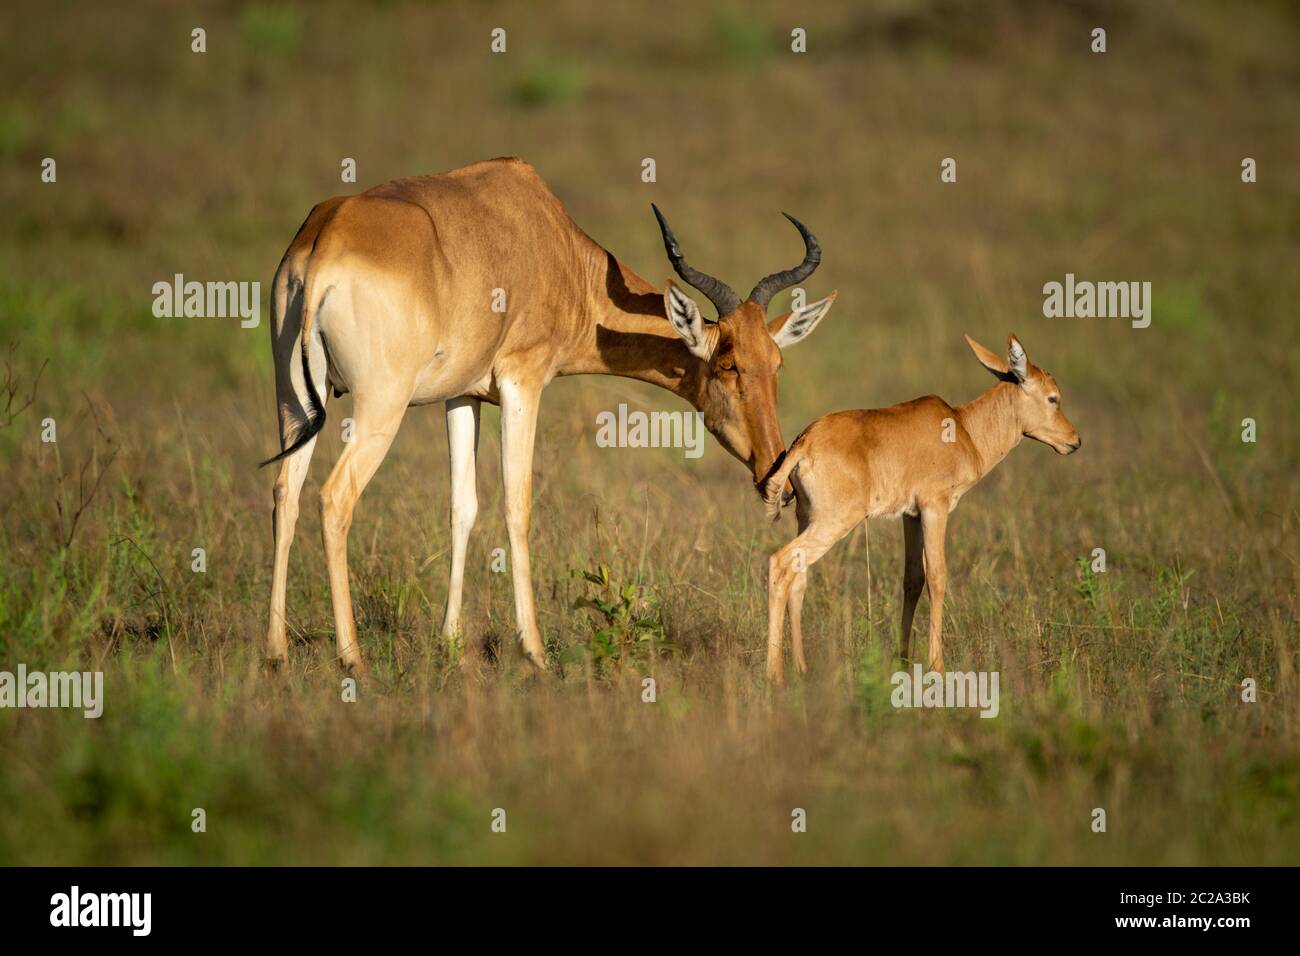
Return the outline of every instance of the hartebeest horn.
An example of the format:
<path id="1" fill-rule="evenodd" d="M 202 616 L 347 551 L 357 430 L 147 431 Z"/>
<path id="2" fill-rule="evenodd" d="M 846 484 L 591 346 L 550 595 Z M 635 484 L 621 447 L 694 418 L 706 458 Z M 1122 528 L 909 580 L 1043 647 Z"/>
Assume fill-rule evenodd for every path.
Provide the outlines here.
<path id="1" fill-rule="evenodd" d="M 803 262 L 793 269 L 771 274 L 760 280 L 748 297 L 749 301 L 764 307 L 768 304 L 773 295 L 798 283 L 810 276 L 821 262 L 821 250 L 816 237 L 799 221 L 787 213 L 782 214 L 798 229 L 805 243 L 806 253 Z"/>
<path id="2" fill-rule="evenodd" d="M 656 216 L 662 232 L 667 255 L 675 271 L 683 280 L 706 296 L 716 308 L 720 317 L 735 311 L 741 304 L 740 298 L 733 289 L 718 279 L 698 271 L 687 264 L 681 253 L 676 239 L 665 218 L 656 205 L 652 202 L 652 208 Z"/>

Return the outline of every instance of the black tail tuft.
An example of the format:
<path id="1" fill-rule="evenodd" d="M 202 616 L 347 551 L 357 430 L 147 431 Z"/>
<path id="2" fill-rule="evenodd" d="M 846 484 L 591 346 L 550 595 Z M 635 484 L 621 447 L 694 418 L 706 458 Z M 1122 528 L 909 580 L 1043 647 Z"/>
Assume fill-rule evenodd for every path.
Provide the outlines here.
<path id="1" fill-rule="evenodd" d="M 324 426 L 327 412 L 321 403 L 310 372 L 307 349 L 307 340 L 304 340 L 301 355 L 302 366 L 309 405 L 307 422 L 300 430 L 294 441 L 278 454 L 261 462 L 258 467 L 260 468 L 285 458 L 298 451 L 316 436 Z"/>

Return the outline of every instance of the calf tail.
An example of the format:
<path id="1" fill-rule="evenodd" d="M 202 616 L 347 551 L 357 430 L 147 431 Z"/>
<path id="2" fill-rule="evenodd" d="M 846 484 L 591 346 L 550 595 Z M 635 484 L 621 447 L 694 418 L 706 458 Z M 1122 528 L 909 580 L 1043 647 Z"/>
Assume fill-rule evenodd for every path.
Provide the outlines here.
<path id="1" fill-rule="evenodd" d="M 779 520 L 783 502 L 783 491 L 785 483 L 797 468 L 804 456 L 804 445 L 797 439 L 793 446 L 780 456 L 763 484 L 762 494 L 765 504 L 765 510 L 768 517 L 773 521 Z"/>

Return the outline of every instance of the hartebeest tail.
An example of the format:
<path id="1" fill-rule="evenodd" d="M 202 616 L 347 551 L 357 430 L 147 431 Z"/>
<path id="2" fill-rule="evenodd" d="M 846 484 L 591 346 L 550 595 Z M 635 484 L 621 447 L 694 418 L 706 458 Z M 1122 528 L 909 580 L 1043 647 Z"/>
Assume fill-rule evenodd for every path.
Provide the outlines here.
<path id="1" fill-rule="evenodd" d="M 294 440 L 279 453 L 261 462 L 259 468 L 288 457 L 307 445 L 323 428 L 326 418 L 326 411 L 314 383 L 310 368 L 310 351 L 314 329 L 314 317 L 331 287 L 326 287 L 319 300 L 314 299 L 315 287 L 314 278 L 316 274 L 309 271 L 304 283 L 303 294 L 303 316 L 300 337 L 300 358 L 306 394 L 303 406 L 307 416 L 306 422 L 301 424 Z"/>
<path id="2" fill-rule="evenodd" d="M 1079 434 L 1060 410 L 1060 391 L 1051 375 L 1030 363 L 1020 342 L 1011 335 L 1006 360 L 966 337 L 978 360 L 1000 381 L 970 403 L 955 407 L 933 395 L 883 409 L 844 411 L 823 416 L 804 430 L 762 486 L 769 516 L 779 518 L 785 481 L 790 478 L 798 499 L 799 535 L 771 556 L 769 567 L 769 620 L 767 670 L 772 680 L 781 681 L 784 616 L 789 609 L 795 667 L 804 672 L 801 614 L 809 567 L 866 518 L 890 516 L 903 518 L 905 549 L 900 656 L 908 659 L 914 613 L 923 585 L 930 593 L 929 668 L 943 671 L 941 632 L 946 571 L 944 542 L 948 517 L 962 495 L 1026 436 L 1044 442 L 1065 456 L 1080 448 Z"/>

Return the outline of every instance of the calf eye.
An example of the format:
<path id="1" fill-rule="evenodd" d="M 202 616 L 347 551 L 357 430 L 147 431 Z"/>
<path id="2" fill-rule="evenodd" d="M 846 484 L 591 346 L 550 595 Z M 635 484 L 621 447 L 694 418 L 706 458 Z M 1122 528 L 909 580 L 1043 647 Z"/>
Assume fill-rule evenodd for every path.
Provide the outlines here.
<path id="1" fill-rule="evenodd" d="M 1054 395 L 1048 397 L 1048 402 L 1055 405 L 1059 405 L 1059 397 Z"/>

